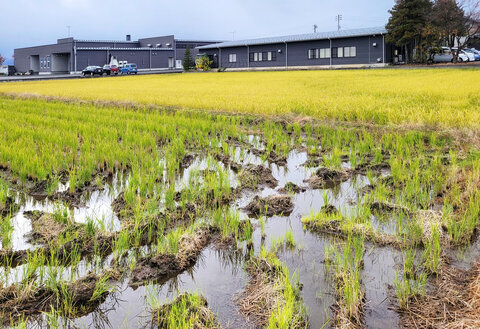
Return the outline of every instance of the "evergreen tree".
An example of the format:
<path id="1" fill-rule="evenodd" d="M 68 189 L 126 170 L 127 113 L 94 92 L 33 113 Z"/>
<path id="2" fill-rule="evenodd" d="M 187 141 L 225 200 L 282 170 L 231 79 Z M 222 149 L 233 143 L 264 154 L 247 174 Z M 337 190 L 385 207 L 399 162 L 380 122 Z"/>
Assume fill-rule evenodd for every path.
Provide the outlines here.
<path id="1" fill-rule="evenodd" d="M 386 27 L 388 31 L 386 38 L 387 42 L 391 43 L 399 47 L 404 47 L 405 51 L 405 59 L 408 64 L 409 57 L 416 46 L 421 44 L 422 32 L 429 22 L 429 15 L 432 10 L 432 2 L 429 0 L 396 0 L 396 4 L 394 6 L 389 12 L 391 16 Z"/>
<path id="2" fill-rule="evenodd" d="M 189 45 L 187 45 L 183 60 L 183 67 L 184 71 L 188 71 L 192 70 L 195 66 L 195 63 Z"/>

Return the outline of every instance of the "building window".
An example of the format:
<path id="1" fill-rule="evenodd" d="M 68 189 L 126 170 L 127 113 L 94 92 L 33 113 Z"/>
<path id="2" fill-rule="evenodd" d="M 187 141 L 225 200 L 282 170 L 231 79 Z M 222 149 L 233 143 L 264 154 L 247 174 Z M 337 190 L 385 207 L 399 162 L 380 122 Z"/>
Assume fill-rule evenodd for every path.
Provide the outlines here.
<path id="1" fill-rule="evenodd" d="M 316 49 L 309 49 L 308 54 L 308 59 L 321 59 L 330 58 L 331 54 L 331 52 L 330 48 L 318 48 Z"/>
<path id="2" fill-rule="evenodd" d="M 356 57 L 356 47 L 354 46 L 350 47 L 344 47 L 343 50 L 344 51 L 343 56 L 346 57 Z"/>
<path id="3" fill-rule="evenodd" d="M 46 59 L 46 68 L 50 69 L 48 68 L 50 68 L 51 60 L 50 56 L 47 56 Z"/>
<path id="4" fill-rule="evenodd" d="M 276 61 L 276 52 L 272 51 L 268 51 L 270 52 L 259 52 L 251 53 L 249 54 L 249 58 L 250 62 L 265 61 Z"/>
<path id="5" fill-rule="evenodd" d="M 237 55 L 235 54 L 229 54 L 229 62 L 232 63 L 236 63 L 237 61 Z"/>
<path id="6" fill-rule="evenodd" d="M 319 58 L 323 59 L 328 58 L 330 58 L 330 48 L 321 48 L 323 49 L 319 49 L 320 54 Z"/>
<path id="7" fill-rule="evenodd" d="M 333 47 L 331 51 L 332 58 L 340 58 L 344 57 L 344 48 L 342 47 Z M 349 46 L 348 48 L 350 48 Z M 354 46 L 353 48 L 355 48 Z"/>

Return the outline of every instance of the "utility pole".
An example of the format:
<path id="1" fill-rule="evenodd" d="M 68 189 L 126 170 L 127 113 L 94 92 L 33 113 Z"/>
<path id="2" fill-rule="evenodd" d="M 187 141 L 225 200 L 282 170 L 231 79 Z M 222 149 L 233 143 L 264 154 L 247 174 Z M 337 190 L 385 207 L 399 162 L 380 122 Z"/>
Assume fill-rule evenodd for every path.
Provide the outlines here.
<path id="1" fill-rule="evenodd" d="M 232 34 L 232 40 L 235 40 L 235 33 L 237 32 L 233 31 L 229 33 Z"/>
<path id="2" fill-rule="evenodd" d="M 67 25 L 66 28 L 67 26 L 68 33 L 68 37 L 70 37 L 70 34 L 71 26 Z"/>
<path id="3" fill-rule="evenodd" d="M 318 27 L 315 23 L 313 26 L 314 33 L 317 33 L 317 29 Z"/>
<path id="4" fill-rule="evenodd" d="M 340 14 L 336 16 L 336 18 L 338 30 L 338 32 L 341 28 L 340 22 L 341 22 L 343 18 L 342 15 L 340 15 Z"/>

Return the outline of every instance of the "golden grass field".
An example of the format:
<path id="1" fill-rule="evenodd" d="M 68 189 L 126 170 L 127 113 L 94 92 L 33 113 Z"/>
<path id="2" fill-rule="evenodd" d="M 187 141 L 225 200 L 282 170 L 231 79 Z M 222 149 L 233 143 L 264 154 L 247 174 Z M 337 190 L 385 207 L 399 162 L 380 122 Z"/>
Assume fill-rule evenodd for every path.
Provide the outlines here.
<path id="1" fill-rule="evenodd" d="M 274 115 L 290 114 L 325 119 L 383 124 L 406 124 L 451 127 L 466 127 L 475 129 L 480 126 L 480 69 L 427 69 L 395 70 L 303 71 L 275 72 L 244 72 L 173 74 L 115 77 L 107 78 L 18 82 L 0 84 L 0 93 L 34 94 L 90 100 L 128 102 L 194 109 L 201 109 Z"/>

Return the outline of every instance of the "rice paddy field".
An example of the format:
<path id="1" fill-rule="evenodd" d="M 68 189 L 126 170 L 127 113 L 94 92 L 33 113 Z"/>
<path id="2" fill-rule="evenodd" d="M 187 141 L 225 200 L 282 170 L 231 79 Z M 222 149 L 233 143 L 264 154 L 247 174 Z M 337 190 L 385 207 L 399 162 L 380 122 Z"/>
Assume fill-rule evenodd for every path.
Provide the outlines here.
<path id="1" fill-rule="evenodd" d="M 479 70 L 469 69 L 410 70 L 210 73 L 6 83 L 0 85 L 0 326 L 11 328 L 464 328 L 480 328 L 480 145 L 478 137 L 480 118 Z"/>

